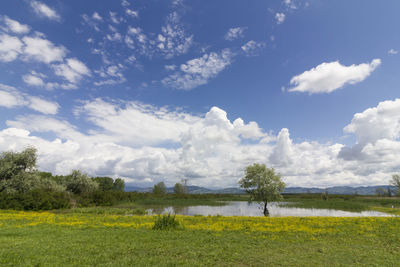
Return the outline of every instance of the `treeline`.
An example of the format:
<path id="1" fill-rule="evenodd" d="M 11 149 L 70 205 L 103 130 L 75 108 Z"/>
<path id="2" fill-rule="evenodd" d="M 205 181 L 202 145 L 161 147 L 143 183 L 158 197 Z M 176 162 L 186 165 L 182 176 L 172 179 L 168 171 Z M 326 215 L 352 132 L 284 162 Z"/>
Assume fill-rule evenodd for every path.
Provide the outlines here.
<path id="1" fill-rule="evenodd" d="M 115 180 L 109 177 L 98 177 L 92 178 L 78 170 L 74 170 L 68 175 L 53 175 L 48 172 L 41 172 L 37 170 L 37 152 L 35 148 L 28 148 L 20 152 L 3 152 L 0 156 L 0 209 L 46 210 L 51 209 L 67 208 L 77 206 L 102 205 L 111 205 L 125 196 L 123 196 L 125 184 L 123 179 L 117 178 Z"/>

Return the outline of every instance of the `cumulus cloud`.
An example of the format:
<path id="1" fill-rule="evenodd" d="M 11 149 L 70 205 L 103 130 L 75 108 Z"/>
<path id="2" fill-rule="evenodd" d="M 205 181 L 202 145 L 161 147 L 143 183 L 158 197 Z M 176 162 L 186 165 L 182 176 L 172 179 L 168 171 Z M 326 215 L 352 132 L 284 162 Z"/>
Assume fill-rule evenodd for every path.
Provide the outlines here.
<path id="1" fill-rule="evenodd" d="M 309 94 L 320 93 L 330 93 L 341 88 L 347 84 L 356 84 L 366 79 L 381 63 L 381 59 L 375 59 L 368 63 L 364 63 L 357 65 L 346 66 L 339 63 L 338 61 L 326 63 L 325 62 L 303 73 L 293 77 L 290 82 L 293 87 L 289 89 L 289 92 L 308 92 Z"/>
<path id="2" fill-rule="evenodd" d="M 234 28 L 230 28 L 226 34 L 225 34 L 224 38 L 229 41 L 232 41 L 239 38 L 243 38 L 244 37 L 244 33 L 247 28 L 248 27 L 236 27 Z"/>
<path id="3" fill-rule="evenodd" d="M 277 24 L 281 24 L 285 21 L 286 17 L 287 16 L 283 13 L 277 13 L 276 12 L 275 17 Z"/>
<path id="4" fill-rule="evenodd" d="M 394 55 L 398 54 L 398 51 L 394 49 L 390 49 L 388 52 L 388 54 L 393 55 Z"/>
<path id="5" fill-rule="evenodd" d="M 0 37 L 0 61 L 6 62 L 10 62 L 15 60 L 22 52 L 23 43 L 21 42 L 19 38 L 15 37 L 5 34 L 1 34 Z"/>
<path id="6" fill-rule="evenodd" d="M 64 58 L 67 52 L 66 48 L 62 46 L 56 46 L 50 41 L 39 36 L 34 37 L 26 36 L 22 38 L 25 45 L 23 50 L 25 59 L 31 59 L 45 63 L 50 63 L 63 61 Z"/>
<path id="7" fill-rule="evenodd" d="M 3 20 L 7 27 L 6 30 L 18 34 L 26 34 L 30 31 L 30 27 L 28 25 L 22 24 L 15 20 L 8 18 L 10 17 L 5 16 L 4 15 Z"/>
<path id="8" fill-rule="evenodd" d="M 190 60 L 180 66 L 180 70 L 170 75 L 162 80 L 163 85 L 182 90 L 190 90 L 196 87 L 207 83 L 211 79 L 215 77 L 228 66 L 231 64 L 234 56 L 233 52 L 229 49 L 224 49 L 219 53 L 213 52 L 206 54 L 201 57 Z"/>
<path id="9" fill-rule="evenodd" d="M 345 127 L 344 131 L 355 135 L 357 140 L 356 144 L 349 147 L 345 146 L 341 148 L 338 157 L 345 160 L 347 164 L 351 164 L 351 171 L 359 173 L 363 175 L 374 175 L 381 176 L 384 174 L 390 178 L 390 173 L 400 172 L 400 161 L 399 156 L 400 140 L 399 142 L 400 132 L 400 99 L 395 99 L 381 102 L 375 107 L 366 109 L 365 111 L 355 114 L 350 124 Z"/>
<path id="10" fill-rule="evenodd" d="M 245 123 L 240 117 L 232 122 L 225 111 L 217 107 L 212 107 L 206 114 L 195 115 L 163 107 L 158 107 L 137 102 L 124 102 L 100 99 L 82 102 L 75 110 L 75 115 L 87 120 L 93 129 L 83 133 L 75 126 L 64 120 L 42 115 L 19 116 L 14 120 L 5 121 L 9 128 L 0 131 L 0 150 L 21 149 L 28 145 L 33 145 L 39 148 L 39 165 L 41 169 L 59 174 L 66 174 L 72 169 L 81 169 L 92 175 L 106 175 L 125 178 L 128 183 L 144 186 L 162 180 L 171 185 L 183 178 L 188 178 L 191 184 L 205 186 L 237 186 L 237 182 L 243 175 L 244 168 L 248 165 L 257 162 L 264 163 L 280 172 L 288 185 L 305 186 L 359 185 L 386 184 L 392 173 L 400 168 L 400 143 L 396 138 L 398 130 L 391 130 L 392 134 L 378 134 L 376 143 L 368 142 L 362 149 L 364 157 L 348 160 L 340 156 L 345 147 L 341 144 L 323 144 L 316 142 L 306 142 L 296 143 L 291 140 L 289 130 L 284 128 L 275 136 L 267 133 L 254 122 Z M 399 105 L 400 99 L 382 103 L 373 109 L 377 120 L 389 118 L 395 122 L 397 112 L 393 106 Z M 36 134 L 52 132 L 56 137 L 51 140 L 40 138 Z M 358 136 L 358 130 L 345 130 Z M 352 124 L 357 124 L 354 118 Z M 372 113 L 368 111 L 361 114 Z"/>
<path id="11" fill-rule="evenodd" d="M 39 1 L 31 1 L 30 4 L 33 9 L 33 10 L 38 16 L 47 18 L 51 20 L 60 21 L 61 19 L 60 15 L 53 9 L 48 6 L 45 4 Z"/>
<path id="12" fill-rule="evenodd" d="M 8 108 L 26 107 L 44 114 L 57 114 L 59 106 L 56 102 L 49 101 L 42 98 L 36 96 L 32 96 L 25 93 L 20 92 L 20 91 L 13 87 L 2 84 L 0 84 L 0 106 Z"/>

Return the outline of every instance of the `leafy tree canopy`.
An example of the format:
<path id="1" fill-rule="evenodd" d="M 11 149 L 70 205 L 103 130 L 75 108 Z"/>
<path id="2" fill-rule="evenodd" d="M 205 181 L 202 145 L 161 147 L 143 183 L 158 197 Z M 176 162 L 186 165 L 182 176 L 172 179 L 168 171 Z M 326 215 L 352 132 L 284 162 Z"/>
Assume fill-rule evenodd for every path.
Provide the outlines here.
<path id="1" fill-rule="evenodd" d="M 264 204 L 264 214 L 266 217 L 269 213 L 267 207 L 267 203 L 273 201 L 277 201 L 281 199 L 281 194 L 285 187 L 285 183 L 281 179 L 281 175 L 275 172 L 274 168 L 267 168 L 265 164 L 254 164 L 247 167 L 245 171 L 245 175 L 239 182 L 240 187 L 244 189 L 250 196 L 250 201 L 260 202 Z"/>

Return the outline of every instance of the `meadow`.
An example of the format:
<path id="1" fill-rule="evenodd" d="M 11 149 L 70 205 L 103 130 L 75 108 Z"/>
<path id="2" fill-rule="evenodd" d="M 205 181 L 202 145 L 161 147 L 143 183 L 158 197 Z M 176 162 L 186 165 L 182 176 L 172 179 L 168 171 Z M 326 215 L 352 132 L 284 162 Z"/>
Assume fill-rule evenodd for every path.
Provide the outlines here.
<path id="1" fill-rule="evenodd" d="M 179 230 L 161 231 L 152 229 L 157 216 L 120 214 L 121 208 L 106 208 L 101 212 L 95 208 L 86 208 L 86 210 L 74 209 L 62 212 L 45 212 L 0 210 L 0 266 L 108 266 L 135 265 L 146 266 L 150 265 L 161 266 L 205 266 L 257 266 L 274 265 L 319 266 L 323 265 L 336 266 L 360 265 L 383 266 L 396 266 L 400 261 L 400 218 L 392 217 L 337 218 L 333 217 L 285 217 L 279 218 L 257 217 L 189 216 L 176 216 L 176 220 L 183 226 Z"/>

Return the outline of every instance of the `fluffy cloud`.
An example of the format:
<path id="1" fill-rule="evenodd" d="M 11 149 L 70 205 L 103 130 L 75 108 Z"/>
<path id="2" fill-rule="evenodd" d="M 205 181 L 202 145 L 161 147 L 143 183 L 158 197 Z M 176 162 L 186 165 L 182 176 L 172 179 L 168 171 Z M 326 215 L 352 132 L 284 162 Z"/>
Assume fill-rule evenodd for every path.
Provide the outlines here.
<path id="1" fill-rule="evenodd" d="M 394 49 L 390 49 L 388 52 L 388 54 L 393 55 L 394 55 L 398 54 L 398 51 Z"/>
<path id="2" fill-rule="evenodd" d="M 357 139 L 357 143 L 353 146 L 349 147 L 342 147 L 338 156 L 346 161 L 346 165 L 350 166 L 348 169 L 357 174 L 374 177 L 390 176 L 390 173 L 399 172 L 400 160 L 400 143 L 399 139 L 400 135 L 400 98 L 394 100 L 381 102 L 375 107 L 367 109 L 360 113 L 355 114 L 350 124 L 345 127 L 344 131 L 355 135 Z"/>
<path id="3" fill-rule="evenodd" d="M 37 1 L 31 1 L 30 4 L 33 9 L 33 10 L 38 16 L 47 18 L 51 20 L 60 21 L 61 19 L 60 15 L 53 9 L 41 2 Z"/>
<path id="4" fill-rule="evenodd" d="M 395 99 L 397 100 L 380 102 L 376 107 L 367 109 L 361 113 L 355 114 L 350 124 L 344 128 L 344 132 L 355 134 L 358 143 L 364 144 L 369 143 L 374 143 L 379 140 L 383 139 L 392 140 L 392 141 L 398 139 L 400 135 L 400 99 Z"/>
<path id="5" fill-rule="evenodd" d="M 41 169 L 64 175 L 74 168 L 82 169 L 92 175 L 107 175 L 115 177 L 124 177 L 128 183 L 145 186 L 163 179 L 169 186 L 183 178 L 189 178 L 190 184 L 206 186 L 237 186 L 237 181 L 242 177 L 244 168 L 248 165 L 257 162 L 265 163 L 280 172 L 289 185 L 307 186 L 356 185 L 386 184 L 393 172 L 400 170 L 400 143 L 397 139 L 399 131 L 398 126 L 400 100 L 382 102 L 376 107 L 363 112 L 363 119 L 357 113 L 345 131 L 356 135 L 358 139 L 363 129 L 362 124 L 369 124 L 370 129 L 379 128 L 378 121 L 387 120 L 394 122 L 383 126 L 390 134 L 373 134 L 374 138 L 368 138 L 362 150 L 364 156 L 350 160 L 340 156 L 345 146 L 338 144 L 323 144 L 316 142 L 308 142 L 296 143 L 291 140 L 289 130 L 284 128 L 275 136 L 266 133 L 254 122 L 245 123 L 240 117 L 231 123 L 225 111 L 217 107 L 211 108 L 206 114 L 199 116 L 180 111 L 157 107 L 136 102 L 119 102 L 97 99 L 84 102 L 76 108 L 75 115 L 93 124 L 92 130 L 82 133 L 78 128 L 66 121 L 42 115 L 21 116 L 6 122 L 9 128 L 0 132 L 0 150 L 21 149 L 28 145 L 35 145 L 39 150 L 39 164 Z M 51 141 L 36 136 L 36 133 L 52 132 L 56 137 Z"/>
<path id="6" fill-rule="evenodd" d="M 320 93 L 330 93 L 341 88 L 347 84 L 355 84 L 360 82 L 367 78 L 381 63 L 381 59 L 375 59 L 368 63 L 364 63 L 357 65 L 344 66 L 337 61 L 328 63 L 323 63 L 299 75 L 293 77 L 290 82 L 293 88 L 289 89 L 290 92 L 308 92 L 309 94 Z"/>
<path id="7" fill-rule="evenodd" d="M 20 92 L 20 91 L 13 87 L 2 84 L 0 84 L 0 105 L 7 108 L 26 107 L 44 114 L 57 114 L 59 106 L 56 102 L 49 101 L 36 96 L 32 96 L 25 93 Z"/>
<path id="8" fill-rule="evenodd" d="M 28 74 L 23 76 L 23 81 L 27 84 L 33 86 L 43 86 L 45 84 L 41 77 L 37 77 L 39 76 L 32 74 Z"/>
<path id="9" fill-rule="evenodd" d="M 196 87 L 207 83 L 210 79 L 215 77 L 228 66 L 232 63 L 234 55 L 230 49 L 224 49 L 219 53 L 213 52 L 206 54 L 201 57 L 190 60 L 180 66 L 180 71 L 176 72 L 165 78 L 162 81 L 163 85 L 182 90 L 190 90 Z"/>
<path id="10" fill-rule="evenodd" d="M 55 65 L 54 66 L 55 74 L 63 77 L 71 83 L 74 84 L 78 82 L 84 76 L 91 76 L 90 71 L 86 66 L 85 64 L 78 60 L 74 58 L 70 58 L 68 59 L 67 59 L 65 64 Z"/>
<path id="11" fill-rule="evenodd" d="M 15 37 L 5 34 L 1 34 L 0 37 L 0 61 L 7 62 L 14 61 L 19 55 L 22 51 L 23 43 L 18 39 L 20 38 Z"/>
<path id="12" fill-rule="evenodd" d="M 38 36 L 32 37 L 27 36 L 22 39 L 25 45 L 24 50 L 24 55 L 27 59 L 31 59 L 36 60 L 40 62 L 46 63 L 59 62 L 63 60 L 67 52 L 66 48 L 62 46 L 57 46 L 48 40 Z"/>
<path id="13" fill-rule="evenodd" d="M 238 27 L 234 28 L 230 28 L 226 34 L 225 34 L 224 38 L 229 41 L 232 41 L 236 39 L 244 37 L 244 33 L 247 28 L 248 27 Z"/>
<path id="14" fill-rule="evenodd" d="M 30 27 L 28 25 L 22 24 L 17 21 L 13 20 L 6 16 L 5 17 L 4 15 L 3 20 L 7 27 L 6 30 L 18 34 L 25 34 L 29 32 L 30 31 Z"/>

